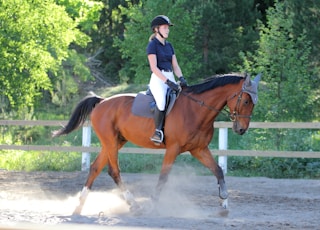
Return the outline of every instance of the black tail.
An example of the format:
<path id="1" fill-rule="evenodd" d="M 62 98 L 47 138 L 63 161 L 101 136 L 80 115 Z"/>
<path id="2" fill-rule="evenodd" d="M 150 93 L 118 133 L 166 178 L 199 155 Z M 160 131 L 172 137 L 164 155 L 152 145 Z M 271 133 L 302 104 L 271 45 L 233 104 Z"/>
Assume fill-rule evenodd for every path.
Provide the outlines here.
<path id="1" fill-rule="evenodd" d="M 81 126 L 86 120 L 96 105 L 104 99 L 96 95 L 90 95 L 81 100 L 74 110 L 67 125 L 59 130 L 53 132 L 52 135 L 54 137 L 66 134 L 68 134 Z"/>

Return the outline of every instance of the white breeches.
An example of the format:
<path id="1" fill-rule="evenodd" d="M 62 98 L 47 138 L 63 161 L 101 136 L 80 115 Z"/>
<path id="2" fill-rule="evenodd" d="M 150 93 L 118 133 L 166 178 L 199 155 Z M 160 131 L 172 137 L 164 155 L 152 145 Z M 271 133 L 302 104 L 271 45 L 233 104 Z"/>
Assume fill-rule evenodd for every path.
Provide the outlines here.
<path id="1" fill-rule="evenodd" d="M 153 73 L 152 73 L 149 84 L 149 87 L 155 99 L 156 103 L 157 106 L 160 111 L 164 111 L 166 102 L 166 95 L 168 87 L 168 85 L 166 84 L 158 77 Z M 171 81 L 176 83 L 173 72 L 166 72 L 162 71 L 163 74 Z"/>

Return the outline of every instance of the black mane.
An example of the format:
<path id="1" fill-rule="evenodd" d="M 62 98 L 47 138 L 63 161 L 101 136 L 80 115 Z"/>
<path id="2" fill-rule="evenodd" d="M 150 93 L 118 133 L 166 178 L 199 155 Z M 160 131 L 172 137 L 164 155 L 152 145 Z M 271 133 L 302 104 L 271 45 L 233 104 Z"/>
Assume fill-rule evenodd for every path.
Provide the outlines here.
<path id="1" fill-rule="evenodd" d="M 215 75 L 207 79 L 202 83 L 190 86 L 187 88 L 187 92 L 191 92 L 197 94 L 199 94 L 211 89 L 218 88 L 216 87 L 224 86 L 228 84 L 233 84 L 240 83 L 238 82 L 246 76 L 239 74 L 225 74 L 223 75 Z"/>

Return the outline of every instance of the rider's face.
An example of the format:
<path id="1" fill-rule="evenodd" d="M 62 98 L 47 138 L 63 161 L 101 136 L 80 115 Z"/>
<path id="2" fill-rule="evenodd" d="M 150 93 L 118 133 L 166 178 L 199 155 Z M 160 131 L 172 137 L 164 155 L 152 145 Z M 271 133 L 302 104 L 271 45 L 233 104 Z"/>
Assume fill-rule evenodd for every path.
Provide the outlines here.
<path id="1" fill-rule="evenodd" d="M 168 38 L 170 30 L 169 27 L 169 25 L 160 25 L 159 27 L 159 31 L 163 36 L 164 38 Z"/>

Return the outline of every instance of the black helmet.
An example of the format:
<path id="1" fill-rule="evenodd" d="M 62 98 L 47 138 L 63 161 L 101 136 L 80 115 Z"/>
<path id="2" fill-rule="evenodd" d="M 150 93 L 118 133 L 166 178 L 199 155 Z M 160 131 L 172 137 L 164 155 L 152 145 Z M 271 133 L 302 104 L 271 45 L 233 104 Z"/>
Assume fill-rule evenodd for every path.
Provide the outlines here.
<path id="1" fill-rule="evenodd" d="M 166 25 L 173 26 L 173 25 L 170 21 L 170 20 L 167 16 L 163 15 L 159 15 L 157 16 L 152 20 L 151 24 L 151 28 L 153 31 L 155 27 L 162 25 Z"/>

